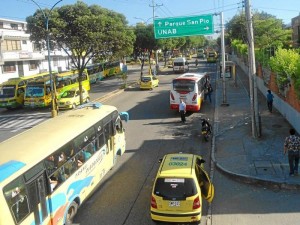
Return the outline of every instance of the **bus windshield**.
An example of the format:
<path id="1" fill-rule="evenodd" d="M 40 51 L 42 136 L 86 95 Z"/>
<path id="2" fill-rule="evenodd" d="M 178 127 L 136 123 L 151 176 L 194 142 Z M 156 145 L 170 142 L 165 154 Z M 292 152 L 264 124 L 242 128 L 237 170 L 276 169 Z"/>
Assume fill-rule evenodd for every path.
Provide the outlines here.
<path id="1" fill-rule="evenodd" d="M 13 97 L 15 96 L 15 92 L 16 88 L 15 85 L 4 85 L 6 86 L 1 86 L 0 89 L 0 98 L 4 98 Z"/>
<path id="2" fill-rule="evenodd" d="M 174 62 L 174 66 L 184 66 L 183 62 Z"/>
<path id="3" fill-rule="evenodd" d="M 193 80 L 179 79 L 175 79 L 177 80 L 173 80 L 173 90 L 176 91 L 185 91 L 190 92 L 194 91 L 195 83 Z"/>
<path id="4" fill-rule="evenodd" d="M 26 96 L 24 97 L 43 97 L 44 95 L 44 86 L 40 85 L 41 86 L 27 86 L 26 89 Z"/>

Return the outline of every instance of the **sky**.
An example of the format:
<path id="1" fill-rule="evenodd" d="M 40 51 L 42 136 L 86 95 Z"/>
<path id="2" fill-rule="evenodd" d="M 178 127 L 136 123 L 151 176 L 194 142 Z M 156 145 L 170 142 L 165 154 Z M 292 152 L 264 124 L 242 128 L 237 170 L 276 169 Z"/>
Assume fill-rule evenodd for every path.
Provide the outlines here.
<path id="1" fill-rule="evenodd" d="M 127 19 L 129 25 L 134 25 L 141 22 L 147 23 L 151 23 L 153 15 L 158 18 L 192 16 L 218 13 L 223 12 L 225 24 L 235 15 L 245 8 L 243 8 L 242 0 L 81 0 L 89 5 L 96 4 L 124 15 Z M 252 10 L 263 11 L 275 16 L 286 24 L 290 24 L 292 18 L 300 15 L 300 0 L 249 0 L 251 4 Z M 0 18 L 22 21 L 25 21 L 27 16 L 32 15 L 39 7 L 31 1 L 33 0 L 0 0 Z M 46 8 L 50 8 L 58 2 L 58 0 L 34 0 L 42 9 Z M 63 5 L 73 4 L 76 3 L 76 0 L 63 0 L 56 5 L 57 8 Z M 219 15 L 214 17 L 215 30 L 217 30 L 218 24 L 220 24 L 220 19 Z"/>

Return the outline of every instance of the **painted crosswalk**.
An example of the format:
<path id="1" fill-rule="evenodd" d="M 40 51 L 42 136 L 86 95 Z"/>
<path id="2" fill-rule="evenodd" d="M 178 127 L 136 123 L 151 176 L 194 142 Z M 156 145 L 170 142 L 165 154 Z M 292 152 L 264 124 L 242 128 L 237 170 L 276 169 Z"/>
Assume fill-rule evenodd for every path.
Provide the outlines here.
<path id="1" fill-rule="evenodd" d="M 5 115 L 1 115 L 0 118 L 0 130 L 6 130 L 10 132 L 16 132 L 24 129 L 28 129 L 31 128 L 45 120 L 49 119 L 51 117 L 50 113 L 38 113 L 34 114 L 21 114 Z"/>

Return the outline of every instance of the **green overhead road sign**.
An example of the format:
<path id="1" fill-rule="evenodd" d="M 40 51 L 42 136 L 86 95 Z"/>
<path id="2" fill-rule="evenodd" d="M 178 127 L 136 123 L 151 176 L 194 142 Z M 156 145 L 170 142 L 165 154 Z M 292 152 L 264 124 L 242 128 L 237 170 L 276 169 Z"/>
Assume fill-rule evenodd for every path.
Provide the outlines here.
<path id="1" fill-rule="evenodd" d="M 154 28 L 155 38 L 157 39 L 164 38 L 179 37 L 183 36 L 204 35 L 210 35 L 214 33 L 213 21 L 213 17 L 212 13 L 207 15 L 203 15 L 186 17 L 176 17 L 159 19 L 155 19 L 154 22 Z"/>

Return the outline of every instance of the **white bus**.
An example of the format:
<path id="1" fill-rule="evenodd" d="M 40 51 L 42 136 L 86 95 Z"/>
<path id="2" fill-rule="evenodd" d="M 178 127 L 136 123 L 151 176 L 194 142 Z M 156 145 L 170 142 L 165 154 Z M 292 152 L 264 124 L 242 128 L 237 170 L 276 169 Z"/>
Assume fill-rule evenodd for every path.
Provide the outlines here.
<path id="1" fill-rule="evenodd" d="M 181 57 L 174 59 L 173 64 L 173 69 L 174 73 L 183 73 L 188 71 L 189 69 L 189 64 L 185 57 Z"/>
<path id="2" fill-rule="evenodd" d="M 207 80 L 207 74 L 205 73 L 186 73 L 174 79 L 173 80 L 171 85 L 170 96 L 170 108 L 173 110 L 177 110 L 179 109 L 180 99 L 183 99 L 186 104 L 186 110 L 189 111 L 199 111 L 201 107 L 202 103 L 204 99 L 204 90 L 205 84 Z"/>
<path id="3" fill-rule="evenodd" d="M 125 131 L 122 124 L 121 117 L 129 118 L 126 112 L 119 114 L 115 107 L 93 103 L 89 103 L 77 109 L 48 120 L 18 135 L 0 143 L 1 156 L 0 161 L 0 225 L 14 224 L 23 225 L 41 224 L 46 225 L 71 225 L 78 208 L 97 187 L 105 175 L 115 164 L 117 155 L 122 155 L 125 150 Z"/>

